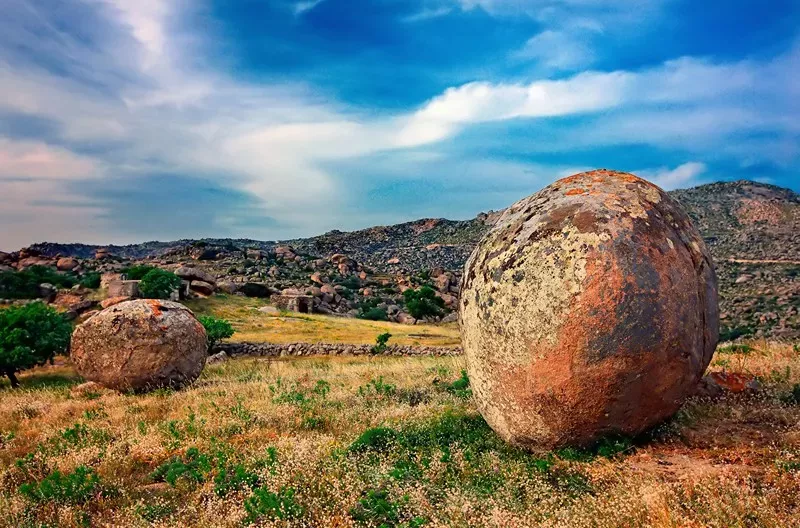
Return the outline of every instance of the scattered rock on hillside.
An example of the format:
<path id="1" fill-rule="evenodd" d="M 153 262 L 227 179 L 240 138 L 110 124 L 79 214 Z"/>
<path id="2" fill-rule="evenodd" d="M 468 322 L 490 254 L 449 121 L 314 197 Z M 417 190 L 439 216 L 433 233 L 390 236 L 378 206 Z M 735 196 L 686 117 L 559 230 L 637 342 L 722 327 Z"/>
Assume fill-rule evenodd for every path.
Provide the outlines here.
<path id="1" fill-rule="evenodd" d="M 199 268 L 181 266 L 173 272 L 182 279 L 189 281 L 201 281 L 213 285 L 217 283 L 215 277 Z"/>
<path id="2" fill-rule="evenodd" d="M 189 286 L 191 290 L 205 296 L 208 296 L 213 294 L 216 288 L 211 284 L 207 282 L 199 280 L 192 280 Z"/>
<path id="3" fill-rule="evenodd" d="M 79 373 L 86 379 L 116 390 L 146 391 L 166 387 L 178 388 L 194 381 L 199 375 L 205 363 L 207 352 L 206 334 L 204 328 L 189 309 L 179 303 L 149 299 L 126 301 L 106 309 L 77 327 L 73 333 L 71 357 Z"/>
<path id="4" fill-rule="evenodd" d="M 695 389 L 716 348 L 718 329 L 717 283 L 710 255 L 682 207 L 655 186 L 630 174 L 599 170 L 568 177 L 511 206 L 471 256 L 466 268 L 460 307 L 462 339 L 472 387 L 482 415 L 497 433 L 511 443 L 530 448 L 550 448 L 561 445 L 587 445 L 605 433 L 637 434 L 670 416 Z"/>
<path id="5" fill-rule="evenodd" d="M 77 259 L 69 257 L 59 258 L 56 264 L 57 269 L 60 271 L 69 271 L 73 270 L 79 266 L 79 263 Z"/>

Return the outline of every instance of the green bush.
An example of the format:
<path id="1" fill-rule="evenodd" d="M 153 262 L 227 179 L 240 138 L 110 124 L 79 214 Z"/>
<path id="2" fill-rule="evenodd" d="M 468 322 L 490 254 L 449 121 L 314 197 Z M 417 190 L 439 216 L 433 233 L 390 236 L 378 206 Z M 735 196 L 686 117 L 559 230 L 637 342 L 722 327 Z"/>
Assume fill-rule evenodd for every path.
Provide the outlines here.
<path id="1" fill-rule="evenodd" d="M 145 298 L 158 299 L 168 299 L 171 293 L 179 288 L 181 283 L 181 279 L 173 273 L 162 269 L 154 268 L 147 272 L 140 281 L 139 286 L 140 291 Z"/>
<path id="2" fill-rule="evenodd" d="M 295 501 L 295 489 L 286 487 L 282 488 L 276 493 L 271 491 L 265 487 L 261 487 L 254 490 L 252 495 L 245 500 L 244 506 L 247 513 L 246 522 L 251 524 L 263 518 L 286 520 L 297 518 L 303 515 L 304 511 L 303 507 Z"/>
<path id="3" fill-rule="evenodd" d="M 122 274 L 129 280 L 141 280 L 151 271 L 158 268 L 147 265 L 135 265 L 127 268 L 122 271 Z"/>
<path id="4" fill-rule="evenodd" d="M 462 370 L 459 378 L 451 383 L 445 383 L 443 386 L 446 391 L 461 398 L 467 399 L 472 395 L 468 375 L 466 370 Z"/>
<path id="5" fill-rule="evenodd" d="M 87 272 L 81 277 L 79 282 L 82 287 L 92 289 L 96 289 L 100 287 L 101 281 L 101 274 L 98 272 Z"/>
<path id="6" fill-rule="evenodd" d="M 201 483 L 205 481 L 207 475 L 212 471 L 212 461 L 210 457 L 201 453 L 198 449 L 193 447 L 187 450 L 183 458 L 174 457 L 160 465 L 151 475 L 151 479 L 157 482 L 165 482 L 174 488 L 177 484 L 178 480 L 185 480 L 194 483 Z"/>
<path id="7" fill-rule="evenodd" d="M 78 466 L 74 472 L 65 474 L 55 471 L 38 483 L 25 483 L 19 489 L 20 494 L 35 502 L 53 502 L 61 504 L 78 504 L 86 502 L 98 492 L 100 487 L 99 477 L 90 469 L 84 466 Z"/>
<path id="8" fill-rule="evenodd" d="M 408 496 L 404 496 L 398 501 L 392 500 L 387 490 L 383 489 L 368 489 L 362 496 L 355 507 L 350 510 L 351 518 L 361 526 L 383 528 L 419 528 L 427 524 L 426 518 L 415 517 L 407 522 L 401 522 L 401 509 L 408 501 Z"/>
<path id="9" fill-rule="evenodd" d="M 35 302 L 23 306 L 0 310 L 0 374 L 7 376 L 13 387 L 18 387 L 18 382 L 15 373 L 47 362 L 57 354 L 66 352 L 70 342 L 71 326 L 62 315 L 43 303 Z"/>
<path id="10" fill-rule="evenodd" d="M 368 299 L 359 304 L 356 317 L 361 319 L 377 321 L 388 321 L 388 315 L 385 309 L 376 307 L 380 303 L 380 299 Z"/>
<path id="11" fill-rule="evenodd" d="M 0 298 L 25 299 L 33 299 L 39 297 L 39 284 L 48 283 L 60 288 L 70 288 L 76 284 L 76 280 L 73 275 L 60 273 L 48 267 L 42 266 L 32 266 L 24 270 L 0 272 Z"/>
<path id="12" fill-rule="evenodd" d="M 365 311 L 357 313 L 358 318 L 367 320 L 376 321 L 388 321 L 388 315 L 385 309 L 379 308 L 371 308 Z"/>
<path id="13" fill-rule="evenodd" d="M 392 335 L 387 332 L 377 336 L 376 340 L 376 344 L 370 349 L 371 354 L 376 355 L 382 354 L 386 350 L 388 342 Z"/>
<path id="14" fill-rule="evenodd" d="M 353 453 L 366 452 L 383 452 L 388 451 L 397 440 L 398 436 L 398 432 L 393 429 L 385 427 L 371 428 L 366 430 L 349 446 L 348 451 Z"/>
<path id="15" fill-rule="evenodd" d="M 211 316 L 199 316 L 198 319 L 206 330 L 209 354 L 218 342 L 223 339 L 229 338 L 233 335 L 235 331 L 229 321 Z"/>
<path id="16" fill-rule="evenodd" d="M 420 319 L 430 316 L 439 316 L 443 313 L 445 304 L 444 300 L 435 295 L 435 290 L 428 286 L 424 286 L 417 290 L 409 289 L 403 293 L 406 308 L 410 315 L 416 319 Z"/>

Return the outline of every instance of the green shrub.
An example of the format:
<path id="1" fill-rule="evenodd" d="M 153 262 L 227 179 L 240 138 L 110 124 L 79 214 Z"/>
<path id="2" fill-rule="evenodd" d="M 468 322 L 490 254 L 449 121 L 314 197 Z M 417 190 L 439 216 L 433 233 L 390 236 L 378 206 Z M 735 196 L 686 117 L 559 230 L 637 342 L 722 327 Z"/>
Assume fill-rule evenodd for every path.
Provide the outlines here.
<path id="1" fill-rule="evenodd" d="M 381 308 L 375 307 L 371 307 L 373 308 L 360 309 L 356 317 L 361 319 L 375 321 L 388 321 L 388 314 L 386 310 Z"/>
<path id="2" fill-rule="evenodd" d="M 406 308 L 410 315 L 416 319 L 420 319 L 431 316 L 439 316 L 443 313 L 445 304 L 444 300 L 435 295 L 435 290 L 428 286 L 424 286 L 417 290 L 409 289 L 403 293 Z"/>
<path id="3" fill-rule="evenodd" d="M 351 509 L 350 514 L 355 521 L 363 525 L 370 526 L 377 526 L 389 528 L 396 525 L 399 520 L 399 510 L 398 505 L 391 501 L 387 491 L 382 489 L 375 490 L 370 488 L 360 499 L 357 506 Z"/>
<path id="4" fill-rule="evenodd" d="M 151 479 L 157 482 L 165 482 L 174 487 L 175 487 L 180 479 L 195 483 L 201 483 L 205 481 L 207 475 L 212 471 L 212 462 L 210 457 L 204 454 L 200 453 L 198 449 L 193 447 L 187 450 L 183 458 L 174 457 L 160 465 L 151 475 Z"/>
<path id="5" fill-rule="evenodd" d="M 392 335 L 387 332 L 381 334 L 376 337 L 376 343 L 370 350 L 371 354 L 375 355 L 379 355 L 385 352 L 388 342 Z"/>
<path id="6" fill-rule="evenodd" d="M 74 276 L 70 274 L 59 273 L 51 268 L 43 266 L 32 266 L 21 271 L 12 271 L 0 272 L 0 298 L 25 299 L 34 299 L 39 297 L 39 284 L 48 283 L 60 288 L 70 288 L 76 284 L 76 280 Z"/>
<path id="7" fill-rule="evenodd" d="M 350 510 L 351 518 L 361 526 L 383 528 L 418 528 L 426 524 L 426 520 L 420 517 L 416 517 L 407 522 L 400 522 L 401 517 L 400 508 L 408 502 L 408 497 L 404 496 L 398 501 L 392 500 L 387 490 L 383 489 L 369 489 L 362 496 L 355 507 Z"/>
<path id="8" fill-rule="evenodd" d="M 467 399 L 472 395 L 468 375 L 466 370 L 462 370 L 459 378 L 451 383 L 445 383 L 443 386 L 446 391 L 461 398 Z"/>
<path id="9" fill-rule="evenodd" d="M 181 279 L 173 273 L 162 269 L 154 268 L 147 272 L 140 281 L 139 288 L 142 294 L 145 298 L 158 299 L 168 299 L 171 293 L 179 288 L 181 283 Z"/>
<path id="10" fill-rule="evenodd" d="M 355 275 L 351 275 L 339 281 L 338 280 L 338 284 L 350 290 L 357 290 L 361 287 L 361 282 L 359 278 Z"/>
<path id="11" fill-rule="evenodd" d="M 214 346 L 222 339 L 230 338 L 235 332 L 230 322 L 224 319 L 217 318 L 209 315 L 210 316 L 199 316 L 198 319 L 205 329 L 207 336 L 209 353 L 213 350 Z"/>
<path id="12" fill-rule="evenodd" d="M 359 396 L 369 396 L 373 394 L 388 397 L 394 395 L 396 392 L 396 386 L 383 382 L 383 378 L 381 375 L 377 380 L 371 379 L 366 386 L 359 387 L 358 392 Z"/>
<path id="13" fill-rule="evenodd" d="M 246 522 L 251 524 L 263 518 L 272 519 L 288 520 L 302 516 L 304 512 L 303 508 L 295 499 L 295 489 L 286 487 L 282 488 L 276 493 L 272 492 L 265 487 L 261 487 L 254 490 L 252 495 L 245 500 L 244 506 L 247 513 Z"/>
<path id="14" fill-rule="evenodd" d="M 354 453 L 372 451 L 381 452 L 389 450 L 398 438 L 398 432 L 393 429 L 384 427 L 378 427 L 365 430 L 349 447 L 347 450 Z"/>
<path id="15" fill-rule="evenodd" d="M 73 472 L 64 474 L 56 470 L 40 482 L 23 484 L 19 489 L 20 494 L 35 502 L 53 502 L 61 504 L 78 504 L 86 502 L 98 492 L 100 487 L 99 477 L 90 469 L 84 466 L 79 466 Z"/>
<path id="16" fill-rule="evenodd" d="M 48 362 L 57 354 L 66 352 L 70 343 L 71 327 L 64 317 L 40 301 L 23 306 L 0 310 L 0 374 L 7 376 L 13 387 L 18 387 L 18 381 L 14 373 Z"/>
<path id="17" fill-rule="evenodd" d="M 100 287 L 101 281 L 101 274 L 98 272 L 86 272 L 80 279 L 79 283 L 82 287 L 92 289 L 96 289 Z"/>
<path id="18" fill-rule="evenodd" d="M 255 474 L 249 471 L 241 464 L 234 464 L 220 468 L 214 480 L 214 490 L 217 495 L 221 497 L 226 495 L 231 492 L 241 490 L 247 488 L 255 488 L 259 482 L 259 477 Z"/>
<path id="19" fill-rule="evenodd" d="M 135 265 L 127 268 L 122 271 L 122 274 L 129 280 L 141 280 L 151 271 L 158 268 L 147 265 Z"/>

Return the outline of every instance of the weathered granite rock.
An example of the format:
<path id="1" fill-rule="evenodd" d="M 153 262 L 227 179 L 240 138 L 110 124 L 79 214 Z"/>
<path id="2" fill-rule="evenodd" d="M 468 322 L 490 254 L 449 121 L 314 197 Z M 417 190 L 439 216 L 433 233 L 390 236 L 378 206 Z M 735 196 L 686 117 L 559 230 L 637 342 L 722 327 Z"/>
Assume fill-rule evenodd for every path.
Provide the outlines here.
<path id="1" fill-rule="evenodd" d="M 74 258 L 69 257 L 59 258 L 56 264 L 57 269 L 61 271 L 71 271 L 79 266 L 79 262 Z"/>
<path id="2" fill-rule="evenodd" d="M 77 327 L 73 333 L 71 356 L 79 373 L 88 380 L 116 390 L 144 391 L 167 387 L 178 388 L 194 381 L 200 374 L 206 361 L 207 347 L 205 330 L 190 310 L 178 303 L 148 299 L 122 302 L 104 310 Z"/>
<path id="3" fill-rule="evenodd" d="M 182 279 L 190 281 L 201 281 L 212 285 L 216 285 L 216 278 L 209 273 L 199 268 L 185 266 L 181 266 L 174 271 L 175 274 Z"/>
<path id="4" fill-rule="evenodd" d="M 191 290 L 206 296 L 212 295 L 214 293 L 215 289 L 213 285 L 207 282 L 198 280 L 192 280 L 189 286 Z"/>
<path id="5" fill-rule="evenodd" d="M 681 207 L 659 188 L 633 175 L 604 169 L 570 176 L 511 206 L 478 246 L 466 264 L 460 303 L 460 324 L 470 380 L 481 413 L 496 432 L 511 443 L 530 448 L 548 448 L 560 445 L 585 445 L 608 433 L 636 434 L 669 417 L 694 390 L 710 360 L 718 339 L 719 314 L 714 266 L 701 237 Z"/>

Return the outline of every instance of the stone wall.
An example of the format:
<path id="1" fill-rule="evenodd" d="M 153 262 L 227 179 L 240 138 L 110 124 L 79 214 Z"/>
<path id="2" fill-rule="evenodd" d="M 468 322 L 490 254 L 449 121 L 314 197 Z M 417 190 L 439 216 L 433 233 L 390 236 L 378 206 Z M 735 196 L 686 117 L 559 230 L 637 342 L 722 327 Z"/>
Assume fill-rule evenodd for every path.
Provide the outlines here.
<path id="1" fill-rule="evenodd" d="M 225 352 L 230 357 L 249 356 L 270 356 L 274 357 L 285 356 L 342 355 L 368 355 L 373 345 L 362 345 L 323 343 L 298 343 L 284 344 L 262 343 L 243 343 L 220 343 L 215 346 L 214 353 Z M 447 347 L 400 345 L 388 345 L 382 355 L 401 356 L 451 356 L 462 355 L 461 347 Z"/>

